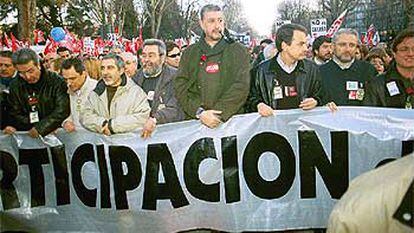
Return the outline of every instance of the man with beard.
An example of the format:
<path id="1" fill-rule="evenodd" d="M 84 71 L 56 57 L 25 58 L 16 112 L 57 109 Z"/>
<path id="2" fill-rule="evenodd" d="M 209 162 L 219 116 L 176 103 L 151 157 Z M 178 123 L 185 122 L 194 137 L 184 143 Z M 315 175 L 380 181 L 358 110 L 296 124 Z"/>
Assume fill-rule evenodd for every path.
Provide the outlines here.
<path id="1" fill-rule="evenodd" d="M 187 119 L 199 119 L 202 123 L 208 127 L 213 128 L 217 127 L 221 122 L 226 121 L 232 116 L 238 113 L 242 113 L 244 104 L 248 95 L 250 82 L 249 71 L 250 70 L 248 49 L 228 37 L 228 32 L 225 28 L 224 18 L 223 13 L 219 7 L 215 5 L 207 5 L 202 7 L 200 14 L 201 18 L 199 22 L 204 34 L 200 40 L 185 50 L 181 59 L 178 73 L 174 81 L 176 96 L 182 109 L 185 113 Z"/>
<path id="2" fill-rule="evenodd" d="M 150 111 L 146 96 L 142 89 L 133 83 L 131 79 L 128 79 L 124 73 L 124 62 L 120 56 L 113 54 L 109 54 L 102 58 L 101 65 L 101 79 L 95 88 L 90 94 L 81 113 L 80 120 L 82 125 L 89 130 L 109 136 L 113 134 L 131 132 L 143 126 L 149 115 Z"/>
<path id="3" fill-rule="evenodd" d="M 332 50 L 331 45 L 332 47 L 332 41 L 330 37 L 324 36 L 318 36 L 314 41 L 312 45 L 313 59 L 314 62 L 318 65 L 322 65 L 326 63 L 331 59 L 332 55 Z"/>
<path id="4" fill-rule="evenodd" d="M 147 120 L 143 128 L 141 136 L 145 138 L 149 137 L 155 129 L 157 124 L 173 122 L 182 120 L 184 117 L 182 112 L 178 106 L 177 100 L 174 95 L 173 82 L 172 84 L 173 78 L 176 74 L 176 69 L 173 68 L 165 64 L 166 54 L 166 46 L 163 41 L 156 39 L 148 39 L 144 41 L 141 57 L 142 68 L 138 71 L 137 75 L 133 77 L 133 81 L 141 87 L 147 95 L 147 98 L 151 108 L 150 116 Z"/>
<path id="5" fill-rule="evenodd" d="M 366 83 L 373 79 L 376 74 L 375 68 L 368 62 L 354 59 L 357 48 L 359 35 L 357 31 L 353 29 L 341 29 L 333 36 L 333 58 L 327 63 L 319 67 L 322 77 L 322 89 L 324 93 L 324 103 L 333 101 L 337 105 L 359 106 L 362 105 L 365 94 Z"/>
<path id="6" fill-rule="evenodd" d="M 365 100 L 365 104 L 374 106 L 412 109 L 414 104 L 414 85 L 413 81 L 414 77 L 414 29 L 406 29 L 396 36 L 392 45 L 394 60 L 390 65 L 389 69 L 384 73 L 380 75 L 367 86 L 367 96 Z"/>

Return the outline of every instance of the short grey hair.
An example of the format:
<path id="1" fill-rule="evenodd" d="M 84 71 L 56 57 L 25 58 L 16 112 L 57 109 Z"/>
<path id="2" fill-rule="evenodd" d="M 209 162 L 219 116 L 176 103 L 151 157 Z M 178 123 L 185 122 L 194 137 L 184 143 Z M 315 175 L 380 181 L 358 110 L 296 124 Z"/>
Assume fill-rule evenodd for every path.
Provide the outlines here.
<path id="1" fill-rule="evenodd" d="M 36 53 L 36 52 L 31 49 L 27 48 L 22 48 L 15 52 L 12 56 L 12 61 L 13 65 L 17 65 L 28 64 L 31 60 L 35 65 L 39 65 L 40 62 L 39 57 Z"/>
<path id="2" fill-rule="evenodd" d="M 153 39 L 154 38 L 150 39 L 146 39 L 144 42 L 143 47 L 144 47 L 148 45 L 156 45 L 158 47 L 158 51 L 160 55 L 160 56 L 165 55 L 166 55 L 166 47 L 165 43 L 161 40 L 157 39 Z"/>
<path id="3" fill-rule="evenodd" d="M 110 59 L 114 60 L 116 65 L 119 71 L 122 68 L 124 68 L 125 64 L 122 58 L 118 55 L 113 53 L 108 53 L 110 54 L 106 55 L 100 59 L 102 60 L 106 60 Z"/>
<path id="4" fill-rule="evenodd" d="M 222 11 L 220 7 L 217 5 L 212 4 L 208 4 L 204 6 L 203 6 L 200 11 L 200 19 L 203 20 L 204 16 L 207 12 L 213 12 Z"/>
<path id="5" fill-rule="evenodd" d="M 359 43 L 359 34 L 355 29 L 347 28 L 341 28 L 343 29 L 339 29 L 334 35 L 332 39 L 332 42 L 335 43 L 338 39 L 339 36 L 345 34 L 349 35 L 353 35 L 357 37 Z"/>

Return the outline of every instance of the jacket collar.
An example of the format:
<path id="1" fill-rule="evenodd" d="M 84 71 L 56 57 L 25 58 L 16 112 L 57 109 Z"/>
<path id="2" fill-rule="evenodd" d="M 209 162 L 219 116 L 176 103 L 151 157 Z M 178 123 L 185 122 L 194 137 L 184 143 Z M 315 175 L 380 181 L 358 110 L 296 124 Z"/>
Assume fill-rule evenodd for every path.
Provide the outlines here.
<path id="1" fill-rule="evenodd" d="M 206 55 L 207 57 L 210 56 L 216 55 L 222 53 L 222 52 L 225 48 L 227 44 L 227 43 L 223 37 L 217 44 L 212 47 L 206 43 L 205 38 L 206 37 L 204 37 L 200 39 L 200 46 L 202 53 Z"/>
<path id="2" fill-rule="evenodd" d="M 399 73 L 397 69 L 395 60 L 393 60 L 390 65 L 389 68 L 386 73 L 387 79 L 392 80 L 400 80 L 402 81 L 405 88 L 407 88 L 411 86 L 412 84 L 412 80 L 409 79 L 404 77 Z"/>
<path id="3" fill-rule="evenodd" d="M 103 94 L 107 87 L 106 87 L 105 83 L 102 78 L 96 86 L 94 90 L 94 92 L 98 94 L 99 96 Z M 121 82 L 120 87 L 125 86 L 126 86 L 127 82 L 127 78 L 125 74 L 122 74 L 121 77 Z"/>

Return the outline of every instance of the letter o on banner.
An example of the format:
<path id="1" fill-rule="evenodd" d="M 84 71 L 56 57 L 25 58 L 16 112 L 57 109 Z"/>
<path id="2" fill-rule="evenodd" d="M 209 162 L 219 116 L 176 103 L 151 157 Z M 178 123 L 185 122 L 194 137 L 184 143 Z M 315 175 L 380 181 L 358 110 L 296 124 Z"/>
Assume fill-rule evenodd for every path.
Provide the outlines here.
<path id="1" fill-rule="evenodd" d="M 284 196 L 290 189 L 293 183 L 295 176 L 295 156 L 292 148 L 287 139 L 280 135 L 269 132 L 264 132 L 253 137 L 248 144 L 243 156 L 243 171 L 246 182 L 251 192 L 258 197 L 265 199 L 275 199 Z M 280 172 L 278 177 L 272 181 L 268 181 L 262 178 L 258 167 L 260 157 L 266 152 L 272 152 L 277 156 L 280 162 Z"/>

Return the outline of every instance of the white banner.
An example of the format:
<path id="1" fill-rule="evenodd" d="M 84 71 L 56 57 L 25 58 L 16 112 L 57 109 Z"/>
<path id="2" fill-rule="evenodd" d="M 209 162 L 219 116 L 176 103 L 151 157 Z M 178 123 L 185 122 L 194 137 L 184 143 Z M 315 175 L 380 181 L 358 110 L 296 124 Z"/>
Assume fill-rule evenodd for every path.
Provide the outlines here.
<path id="1" fill-rule="evenodd" d="M 49 231 L 106 232 L 174 232 L 200 228 L 235 232 L 246 231 L 271 231 L 291 229 L 323 228 L 336 201 L 345 191 L 351 179 L 387 160 L 397 158 L 412 149 L 414 136 L 414 111 L 409 110 L 345 107 L 332 114 L 325 108 L 318 108 L 311 111 L 293 110 L 277 111 L 275 116 L 264 118 L 255 113 L 236 116 L 216 129 L 210 129 L 195 121 L 190 121 L 164 125 L 157 128 L 152 138 L 144 140 L 139 137 L 139 132 L 112 136 L 108 137 L 84 131 L 68 134 L 59 130 L 55 136 L 50 136 L 37 140 L 30 139 L 24 132 L 12 136 L 0 135 L 0 231 L 23 230 L 41 232 Z"/>

